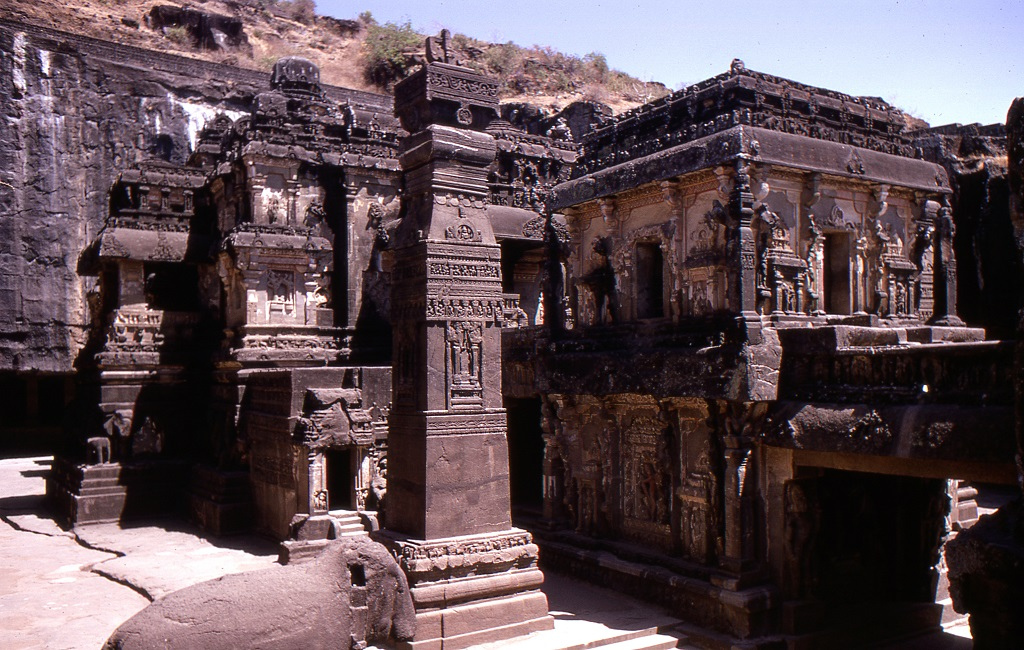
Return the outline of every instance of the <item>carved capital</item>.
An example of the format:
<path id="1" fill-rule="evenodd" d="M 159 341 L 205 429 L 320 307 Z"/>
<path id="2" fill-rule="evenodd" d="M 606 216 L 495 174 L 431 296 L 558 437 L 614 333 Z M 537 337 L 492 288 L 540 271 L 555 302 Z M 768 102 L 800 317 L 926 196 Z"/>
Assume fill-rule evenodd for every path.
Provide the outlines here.
<path id="1" fill-rule="evenodd" d="M 808 210 L 814 206 L 819 201 L 821 194 L 821 173 L 813 173 L 808 176 L 802 196 L 802 203 L 804 208 Z"/>
<path id="2" fill-rule="evenodd" d="M 678 180 L 667 180 L 660 183 L 663 199 L 670 207 L 674 217 L 680 217 L 683 210 L 683 194 Z"/>
<path id="3" fill-rule="evenodd" d="M 615 199 L 611 197 L 598 199 L 598 206 L 602 216 L 603 221 L 610 227 L 616 227 L 619 223 L 619 217 Z"/>
<path id="4" fill-rule="evenodd" d="M 720 166 L 713 169 L 718 185 L 717 191 L 721 200 L 727 200 L 733 188 L 734 178 L 733 169 L 725 166 Z"/>
<path id="5" fill-rule="evenodd" d="M 873 203 L 871 211 L 873 217 L 877 219 L 884 214 L 888 207 L 887 199 L 891 188 L 886 184 L 877 184 L 872 189 Z"/>
<path id="6" fill-rule="evenodd" d="M 767 197 L 771 189 L 768 176 L 771 168 L 770 165 L 762 164 L 750 165 L 750 180 L 751 192 L 757 202 L 763 202 Z"/>

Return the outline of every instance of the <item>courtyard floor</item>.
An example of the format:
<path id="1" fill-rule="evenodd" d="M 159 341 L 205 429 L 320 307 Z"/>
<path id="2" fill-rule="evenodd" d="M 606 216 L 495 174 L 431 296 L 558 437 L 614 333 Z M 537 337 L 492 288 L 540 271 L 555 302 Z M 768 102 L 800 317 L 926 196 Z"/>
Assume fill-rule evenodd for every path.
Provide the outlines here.
<path id="1" fill-rule="evenodd" d="M 97 650 L 117 627 L 156 598 L 190 585 L 228 574 L 273 566 L 277 559 L 277 544 L 255 535 L 208 539 L 191 527 L 176 521 L 139 522 L 128 527 L 111 524 L 91 525 L 67 532 L 57 525 L 44 504 L 44 480 L 50 461 L 48 457 L 0 460 L 0 649 Z M 667 633 L 678 621 L 647 604 L 549 572 L 545 587 L 556 629 L 536 634 L 514 644 L 504 643 L 487 647 L 532 650 L 597 647 L 667 648 L 679 641 L 679 647 L 688 648 L 683 633 Z M 971 647 L 969 628 L 961 622 L 942 633 L 887 647 L 965 649 Z"/>

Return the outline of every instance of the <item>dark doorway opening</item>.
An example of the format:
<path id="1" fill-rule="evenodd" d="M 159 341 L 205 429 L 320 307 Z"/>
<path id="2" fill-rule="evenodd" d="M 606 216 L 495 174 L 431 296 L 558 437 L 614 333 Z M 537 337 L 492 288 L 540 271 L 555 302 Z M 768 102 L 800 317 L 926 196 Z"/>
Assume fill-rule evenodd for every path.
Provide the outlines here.
<path id="1" fill-rule="evenodd" d="M 850 237 L 848 233 L 826 233 L 824 239 L 824 251 L 823 288 L 825 296 L 825 304 L 827 313 L 834 314 L 852 314 L 851 275 L 850 260 L 851 256 Z"/>
<path id="2" fill-rule="evenodd" d="M 639 243 L 636 248 L 637 296 L 637 318 L 643 319 L 664 317 L 664 262 L 662 253 L 659 243 Z"/>
<path id="3" fill-rule="evenodd" d="M 813 536 L 815 542 L 788 550 L 793 555 L 787 574 L 803 576 L 791 597 L 804 603 L 816 603 L 812 610 L 820 615 L 804 619 L 807 627 L 796 632 L 817 631 L 825 647 L 868 647 L 877 642 L 933 628 L 941 621 L 941 606 L 935 604 L 939 552 L 948 506 L 944 480 L 823 469 L 817 479 L 802 479 L 800 504 L 794 508 L 792 498 L 787 523 L 787 543 Z"/>
<path id="4" fill-rule="evenodd" d="M 539 398 L 516 399 L 507 397 L 504 402 L 507 413 L 509 456 L 510 492 L 513 510 L 533 516 L 540 516 L 543 504 L 543 473 L 544 443 L 540 424 L 541 418 L 541 403 Z"/>
<path id="5" fill-rule="evenodd" d="M 325 455 L 326 467 L 326 474 L 329 506 L 331 510 L 345 509 L 350 510 L 355 508 L 352 497 L 353 487 L 352 451 L 348 449 L 328 450 Z"/>

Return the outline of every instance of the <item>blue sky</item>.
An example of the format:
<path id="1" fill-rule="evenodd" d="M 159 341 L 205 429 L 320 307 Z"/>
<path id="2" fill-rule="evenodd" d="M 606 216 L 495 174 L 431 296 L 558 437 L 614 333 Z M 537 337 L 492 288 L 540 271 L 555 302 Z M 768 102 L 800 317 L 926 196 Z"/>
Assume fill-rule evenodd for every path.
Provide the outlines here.
<path id="1" fill-rule="evenodd" d="M 368 9 L 379 22 L 410 22 L 419 32 L 435 33 L 444 27 L 479 39 L 525 45 L 548 45 L 567 53 L 582 55 L 595 51 L 603 53 L 611 67 L 676 88 L 725 72 L 734 56 L 743 60 L 749 68 L 852 94 L 878 96 L 933 124 L 1003 122 L 1012 98 L 1024 94 L 1024 4 L 1021 0 L 899 1 L 822 2 L 787 0 L 664 1 L 594 0 L 579 3 L 556 0 L 435 0 L 428 2 L 385 0 L 317 0 L 318 12 L 349 19 Z"/>

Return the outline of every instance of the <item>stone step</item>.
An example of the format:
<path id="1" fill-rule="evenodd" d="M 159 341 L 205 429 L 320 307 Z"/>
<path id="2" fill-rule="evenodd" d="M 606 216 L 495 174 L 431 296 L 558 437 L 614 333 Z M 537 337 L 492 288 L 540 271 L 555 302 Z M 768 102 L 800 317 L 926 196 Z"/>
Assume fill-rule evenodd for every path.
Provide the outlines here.
<path id="1" fill-rule="evenodd" d="M 593 623 L 575 622 L 564 626 L 556 621 L 555 629 L 538 633 L 519 639 L 511 639 L 501 642 L 477 646 L 469 650 L 665 650 L 676 648 L 687 650 L 698 650 L 695 646 L 686 643 L 688 637 L 677 631 L 659 631 L 659 627 L 650 627 L 634 630 L 617 630 Z"/>
<path id="2" fill-rule="evenodd" d="M 339 537 L 345 537 L 362 536 L 368 534 L 364 525 L 361 517 L 358 512 L 343 510 L 335 510 L 328 513 L 334 521 L 334 526 L 336 533 Z"/>
<path id="3" fill-rule="evenodd" d="M 630 639 L 593 647 L 598 647 L 604 650 L 665 650 L 676 649 L 697 650 L 694 646 L 686 645 L 686 637 L 663 633 L 653 633 Z"/>

